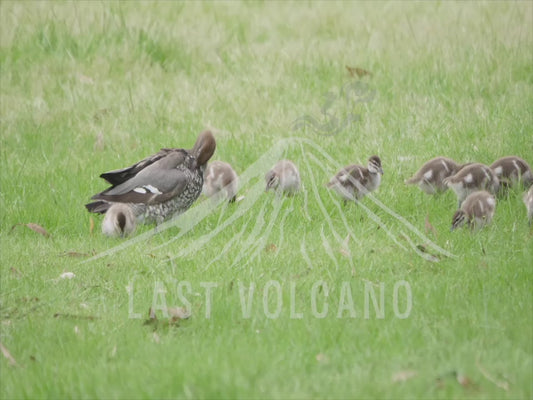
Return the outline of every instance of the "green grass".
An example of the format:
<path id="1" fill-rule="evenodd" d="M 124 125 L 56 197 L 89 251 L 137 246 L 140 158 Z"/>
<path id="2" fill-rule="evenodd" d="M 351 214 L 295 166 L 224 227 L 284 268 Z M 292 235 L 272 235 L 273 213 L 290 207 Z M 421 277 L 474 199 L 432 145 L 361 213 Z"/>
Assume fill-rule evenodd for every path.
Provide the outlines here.
<path id="1" fill-rule="evenodd" d="M 457 160 L 489 163 L 504 155 L 517 154 L 533 165 L 533 5 L 529 2 L 336 2 L 182 2 L 2 2 L 0 8 L 1 161 L 0 168 L 1 342 L 17 363 L 0 356 L 0 398 L 532 398 L 533 390 L 532 236 L 519 190 L 499 202 L 493 224 L 475 235 L 465 230 L 448 232 L 457 199 L 451 192 L 434 199 L 402 183 L 428 158 L 444 154 Z M 205 127 L 214 130 L 218 144 L 214 158 L 230 162 L 239 174 L 248 173 L 241 203 L 213 211 L 187 231 L 175 226 L 152 235 L 151 227 L 140 227 L 133 242 L 107 239 L 100 234 L 101 217 L 89 215 L 83 207 L 91 195 L 107 187 L 99 173 L 128 165 L 164 147 L 189 147 Z M 368 197 L 361 207 L 339 205 L 323 186 L 340 165 L 365 161 L 371 154 L 380 154 L 386 175 L 375 197 L 425 235 L 426 215 L 437 232 L 421 237 Z M 285 142 L 282 154 L 299 164 L 306 191 L 295 198 L 276 202 L 274 196 L 262 194 L 262 176 L 280 139 L 302 137 L 313 142 Z M 334 101 L 327 112 L 341 119 L 354 112 L 361 120 L 332 136 L 319 136 L 311 129 L 293 130 L 293 122 L 306 114 L 324 123 L 321 111 L 329 94 Z M 152 303 L 163 303 L 154 286 L 163 284 L 167 306 L 183 306 L 177 282 L 189 282 L 192 318 L 171 325 L 158 310 L 158 323 L 144 324 Z M 394 286 L 402 280 L 409 284 L 413 308 L 404 320 L 394 312 Z M 273 281 L 280 284 L 282 303 L 280 318 L 269 318 L 264 311 L 263 292 Z M 349 75 L 346 66 L 365 68 L 373 74 L 359 79 L 363 92 L 347 101 L 338 94 L 359 80 Z M 409 246 L 430 243 L 456 256 L 428 262 Z M 336 318 L 345 281 L 350 285 L 356 318 Z M 317 292 L 318 306 L 329 304 L 326 318 L 313 316 L 311 292 L 318 281 L 324 281 L 330 293 Z M 384 295 L 384 318 L 378 318 L 371 302 L 365 319 L 365 292 Z M 239 288 L 256 285 L 249 319 L 243 317 Z M 200 202 L 179 220 L 184 227 L 208 206 Z M 32 222 L 41 225 L 52 235 L 47 238 L 23 226 L 12 225 Z M 394 382 L 393 375 L 409 370 L 417 373 L 404 382 Z M 407 304 L 405 287 L 397 291 L 400 314 Z M 211 303 L 206 300 L 205 282 L 216 282 Z M 268 310 L 276 309 L 276 287 L 267 296 Z M 77 275 L 71 280 L 57 278 L 67 270 Z M 461 385 L 455 375 L 468 378 L 472 384 Z M 291 304 L 303 316 L 291 319 Z M 232 216 L 235 222 L 217 231 Z M 371 93 L 369 101 L 354 102 Z M 341 253 L 346 236 L 352 237 Z"/>

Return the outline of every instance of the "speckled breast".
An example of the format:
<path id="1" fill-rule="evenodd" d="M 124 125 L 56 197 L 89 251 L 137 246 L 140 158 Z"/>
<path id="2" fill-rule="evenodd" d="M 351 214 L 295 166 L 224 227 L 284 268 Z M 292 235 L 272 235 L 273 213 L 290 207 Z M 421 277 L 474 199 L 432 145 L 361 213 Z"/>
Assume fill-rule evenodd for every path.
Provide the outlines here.
<path id="1" fill-rule="evenodd" d="M 182 168 L 188 178 L 188 182 L 184 190 L 174 198 L 166 202 L 152 205 L 143 205 L 144 210 L 139 210 L 140 218 L 144 223 L 155 223 L 159 224 L 175 215 L 178 215 L 186 211 L 197 199 L 201 194 L 203 183 L 203 169 L 199 169 L 192 171 L 186 168 Z"/>

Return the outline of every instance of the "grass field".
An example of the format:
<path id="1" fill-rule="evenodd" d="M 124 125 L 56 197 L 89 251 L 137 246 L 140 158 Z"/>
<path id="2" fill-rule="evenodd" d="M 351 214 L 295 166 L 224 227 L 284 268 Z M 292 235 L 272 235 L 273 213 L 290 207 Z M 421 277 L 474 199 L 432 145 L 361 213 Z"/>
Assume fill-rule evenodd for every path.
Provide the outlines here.
<path id="1" fill-rule="evenodd" d="M 533 163 L 533 2 L 29 2 L 0 2 L 1 159 L 0 169 L 1 249 L 0 340 L 0 398 L 531 398 L 533 394 L 533 238 L 519 189 L 498 202 L 494 223 L 479 233 L 449 230 L 457 199 L 451 191 L 434 198 L 402 183 L 426 160 L 438 155 L 490 164 L 501 156 L 515 154 Z M 92 195 L 107 187 L 98 174 L 131 164 L 164 147 L 191 147 L 200 131 L 209 128 L 215 133 L 218 147 L 213 158 L 230 162 L 241 176 L 243 201 L 227 207 L 200 200 L 190 211 L 154 232 L 151 226 L 140 227 L 130 240 L 108 239 L 100 233 L 101 217 L 89 214 L 84 207 Z M 323 186 L 341 165 L 365 162 L 372 153 L 381 157 L 385 174 L 376 195 L 345 207 Z M 263 175 L 279 157 L 291 158 L 300 168 L 305 190 L 293 199 L 264 194 Z M 172 319 L 175 306 L 190 310 L 190 319 Z M 360 77 L 346 66 L 371 72 Z M 27 226 L 28 222 L 40 225 L 49 235 Z M 158 320 L 148 319 L 152 307 Z M 76 275 L 62 280 L 65 271 Z"/>

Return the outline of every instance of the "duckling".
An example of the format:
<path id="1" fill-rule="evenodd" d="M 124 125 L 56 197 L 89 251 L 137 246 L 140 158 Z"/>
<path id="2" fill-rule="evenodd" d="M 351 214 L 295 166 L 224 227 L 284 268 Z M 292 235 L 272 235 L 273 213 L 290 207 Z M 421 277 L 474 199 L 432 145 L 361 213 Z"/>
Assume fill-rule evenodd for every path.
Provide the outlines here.
<path id="1" fill-rule="evenodd" d="M 482 190 L 486 190 L 493 194 L 497 193 L 499 185 L 499 180 L 490 167 L 479 163 L 473 163 L 467 165 L 459 170 L 456 174 L 444 179 L 444 183 L 456 193 L 458 200 L 458 206 L 459 208 L 468 195 L 474 192 Z"/>
<path id="2" fill-rule="evenodd" d="M 113 203 L 106 212 L 102 225 L 102 233 L 108 236 L 115 237 L 126 237 L 135 231 L 136 227 L 136 219 L 132 207 L 123 203 Z"/>
<path id="3" fill-rule="evenodd" d="M 486 191 L 476 191 L 467 196 L 460 209 L 455 212 L 452 221 L 451 231 L 452 231 L 460 227 L 466 223 L 472 230 L 477 230 L 490 223 L 494 215 L 496 202 L 495 196 Z"/>
<path id="4" fill-rule="evenodd" d="M 96 201 L 85 205 L 88 210 L 95 213 L 105 213 L 114 203 L 122 203 L 129 204 L 138 222 L 150 223 L 154 222 L 159 224 L 177 214 L 184 212 L 194 203 L 201 193 L 203 184 L 203 175 L 207 163 L 215 151 L 216 143 L 213 134 L 208 130 L 199 135 L 192 149 L 163 149 L 157 153 L 144 159 L 129 167 L 108 172 L 99 175 L 113 186 L 91 197 Z"/>
<path id="5" fill-rule="evenodd" d="M 205 196 L 210 197 L 224 195 L 228 200 L 230 202 L 235 202 L 238 186 L 238 176 L 230 164 L 222 161 L 215 161 L 207 165 L 204 175 L 204 185 L 203 189 Z"/>
<path id="6" fill-rule="evenodd" d="M 369 158 L 367 168 L 355 164 L 347 166 L 342 169 L 328 182 L 327 187 L 337 192 L 343 198 L 345 205 L 348 200 L 356 201 L 362 198 L 369 193 L 377 189 L 380 185 L 383 172 L 381 161 L 379 157 L 375 155 Z"/>
<path id="7" fill-rule="evenodd" d="M 531 226 L 533 222 L 533 186 L 530 186 L 528 192 L 524 193 L 523 200 L 525 205 L 526 205 L 529 224 Z"/>
<path id="8" fill-rule="evenodd" d="M 531 168 L 525 160 L 515 156 L 508 156 L 496 160 L 490 167 L 496 175 L 500 181 L 501 188 L 515 187 L 521 183 L 527 188 L 533 184 L 533 174 Z"/>
<path id="9" fill-rule="evenodd" d="M 404 182 L 409 185 L 414 184 L 418 185 L 421 190 L 430 195 L 445 192 L 449 187 L 443 183 L 444 179 L 457 173 L 463 166 L 451 159 L 446 157 L 437 157 L 428 161 L 409 179 Z"/>
<path id="10" fill-rule="evenodd" d="M 301 182 L 299 171 L 295 164 L 289 160 L 282 160 L 277 163 L 274 166 L 265 176 L 266 186 L 265 193 L 272 189 L 278 193 L 283 193 L 290 196 L 295 194 L 300 190 Z"/>

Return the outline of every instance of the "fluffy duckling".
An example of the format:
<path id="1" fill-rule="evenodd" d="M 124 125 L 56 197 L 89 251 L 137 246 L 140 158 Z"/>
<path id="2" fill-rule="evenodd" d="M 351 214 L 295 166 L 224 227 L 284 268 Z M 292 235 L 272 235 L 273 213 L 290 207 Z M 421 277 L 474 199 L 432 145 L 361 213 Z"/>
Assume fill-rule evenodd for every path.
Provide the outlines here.
<path id="1" fill-rule="evenodd" d="M 95 201 L 86 205 L 87 210 L 96 213 L 105 213 L 113 204 L 122 203 L 130 205 L 136 218 L 146 223 L 160 223 L 176 214 L 184 212 L 194 203 L 201 193 L 203 185 L 203 174 L 207 163 L 215 151 L 216 143 L 213 134 L 208 130 L 199 135 L 192 149 L 163 149 L 157 153 L 142 160 L 132 166 L 104 173 L 99 175 L 113 186 L 92 197 Z"/>
<path id="2" fill-rule="evenodd" d="M 204 175 L 204 189 L 203 187 L 204 194 L 208 197 L 219 196 L 223 196 L 228 199 L 229 202 L 235 202 L 238 186 L 238 176 L 230 164 L 222 161 L 215 161 L 207 165 Z"/>
<path id="3" fill-rule="evenodd" d="M 102 223 L 102 233 L 108 236 L 115 237 L 126 237 L 135 231 L 136 227 L 136 219 L 132 207 L 126 204 L 120 203 L 115 203 L 106 211 L 104 219 Z"/>
<path id="4" fill-rule="evenodd" d="M 525 160 L 515 156 L 507 156 L 495 161 L 490 167 L 499 179 L 501 187 L 513 187 L 519 185 L 521 182 L 527 188 L 533 184 L 533 174 L 531 168 Z"/>
<path id="5" fill-rule="evenodd" d="M 528 191 L 524 195 L 523 200 L 525 205 L 526 205 L 529 224 L 531 226 L 533 222 L 533 186 L 531 186 Z"/>
<path id="6" fill-rule="evenodd" d="M 486 191 L 478 191 L 468 195 L 461 207 L 453 216 L 451 230 L 452 231 L 462 226 L 466 223 L 472 230 L 477 230 L 490 223 L 494 215 L 496 202 L 495 197 L 490 193 Z"/>
<path id="7" fill-rule="evenodd" d="M 467 165 L 459 170 L 456 174 L 444 179 L 444 183 L 456 193 L 458 200 L 458 207 L 460 207 L 462 203 L 467 197 L 471 193 L 482 190 L 486 190 L 493 194 L 497 193 L 499 186 L 499 181 L 497 177 L 490 167 L 479 163 L 473 163 Z"/>
<path id="8" fill-rule="evenodd" d="M 265 191 L 273 190 L 279 193 L 283 193 L 289 195 L 294 195 L 299 191 L 301 184 L 300 174 L 295 164 L 289 160 L 281 160 L 265 175 L 266 187 Z"/>
<path id="9" fill-rule="evenodd" d="M 332 177 L 326 187 L 337 192 L 343 198 L 345 205 L 347 201 L 355 201 L 361 199 L 367 194 L 377 189 L 381 182 L 381 178 L 383 171 L 380 158 L 375 155 L 369 158 L 367 168 L 360 165 L 353 164 L 345 167 Z"/>
<path id="10" fill-rule="evenodd" d="M 463 166 L 451 159 L 446 157 L 437 157 L 428 161 L 409 179 L 404 182 L 409 185 L 414 184 L 418 185 L 421 190 L 430 195 L 445 192 L 449 187 L 443 183 L 445 179 L 457 173 Z"/>

